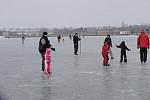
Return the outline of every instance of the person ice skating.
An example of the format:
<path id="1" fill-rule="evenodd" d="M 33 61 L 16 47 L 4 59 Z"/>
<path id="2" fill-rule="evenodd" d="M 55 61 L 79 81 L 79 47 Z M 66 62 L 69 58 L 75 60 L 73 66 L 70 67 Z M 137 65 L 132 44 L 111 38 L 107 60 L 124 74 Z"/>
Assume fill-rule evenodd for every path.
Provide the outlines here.
<path id="1" fill-rule="evenodd" d="M 71 37 L 73 36 L 69 35 L 70 40 L 73 38 Z"/>
<path id="2" fill-rule="evenodd" d="M 22 39 L 23 40 L 25 40 L 25 36 L 23 34 Z"/>
<path id="3" fill-rule="evenodd" d="M 107 41 L 104 41 L 104 43 L 102 47 L 102 52 L 103 62 L 103 66 L 109 66 L 108 62 L 109 58 L 108 53 L 109 55 L 109 45 Z"/>
<path id="4" fill-rule="evenodd" d="M 78 41 L 82 40 L 78 37 L 78 33 L 74 33 L 76 34 L 73 36 L 74 49 L 74 54 L 77 55 L 79 54 L 77 54 L 78 50 Z"/>
<path id="5" fill-rule="evenodd" d="M 139 35 L 137 39 L 137 48 L 139 49 L 140 47 L 140 59 L 142 64 L 144 61 L 144 64 L 147 60 L 147 47 L 149 50 L 149 39 L 148 35 L 143 31 L 145 30 L 142 30 Z"/>
<path id="6" fill-rule="evenodd" d="M 123 57 L 124 58 L 124 62 L 127 62 L 126 50 L 131 51 L 126 45 L 124 41 L 122 41 L 120 45 L 116 45 L 116 47 L 121 49 L 120 62 L 122 62 L 123 61 Z"/>
<path id="7" fill-rule="evenodd" d="M 44 56 L 45 58 L 45 70 L 44 71 L 46 75 L 49 75 L 51 72 L 50 67 L 51 69 L 51 49 L 50 44 L 47 49 L 46 47 L 46 51 Z"/>
<path id="8" fill-rule="evenodd" d="M 58 42 L 59 44 L 60 42 L 61 36 L 59 35 L 57 36 Z"/>
<path id="9" fill-rule="evenodd" d="M 61 39 L 62 37 L 62 42 L 64 42 L 64 36 L 62 34 Z"/>
<path id="10" fill-rule="evenodd" d="M 106 42 L 107 40 L 109 47 L 109 51 L 111 59 L 114 59 L 113 54 L 111 49 L 112 47 L 112 41 L 110 35 L 109 33 L 105 39 Z"/>
<path id="11" fill-rule="evenodd" d="M 25 36 L 24 35 L 21 37 L 22 41 L 22 46 L 24 46 Z"/>
<path id="12" fill-rule="evenodd" d="M 47 32 L 43 32 L 43 34 L 41 38 L 40 37 L 39 46 L 39 51 L 41 55 L 42 61 L 42 71 L 46 70 L 45 69 L 45 57 L 44 56 L 46 51 L 46 47 L 47 48 L 51 47 L 55 52 L 55 48 L 53 48 L 51 44 L 50 43 L 50 42 L 47 37 L 48 32 L 47 34 Z"/>

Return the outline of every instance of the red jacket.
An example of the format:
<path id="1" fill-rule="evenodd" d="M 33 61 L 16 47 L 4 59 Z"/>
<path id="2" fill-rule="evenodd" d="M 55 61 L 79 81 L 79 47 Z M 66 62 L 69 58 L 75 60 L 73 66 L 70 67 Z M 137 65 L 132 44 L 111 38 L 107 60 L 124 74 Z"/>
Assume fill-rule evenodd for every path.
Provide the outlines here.
<path id="1" fill-rule="evenodd" d="M 109 52 L 108 53 L 109 47 L 109 46 L 107 42 L 104 42 L 104 44 L 102 48 L 102 55 L 104 58 L 107 57 Z"/>
<path id="2" fill-rule="evenodd" d="M 149 48 L 149 39 L 148 35 L 144 34 L 146 33 L 142 31 L 138 37 L 137 42 L 137 47 L 140 48 Z"/>

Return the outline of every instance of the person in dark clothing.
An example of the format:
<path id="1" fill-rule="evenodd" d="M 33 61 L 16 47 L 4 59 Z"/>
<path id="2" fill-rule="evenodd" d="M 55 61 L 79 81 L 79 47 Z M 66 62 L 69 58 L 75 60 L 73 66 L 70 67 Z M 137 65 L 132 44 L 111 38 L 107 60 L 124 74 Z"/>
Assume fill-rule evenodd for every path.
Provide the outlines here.
<path id="1" fill-rule="evenodd" d="M 61 36 L 59 35 L 57 36 L 58 42 L 59 44 L 60 42 Z"/>
<path id="2" fill-rule="evenodd" d="M 61 36 L 59 34 L 57 37 L 58 43 L 60 43 Z"/>
<path id="3" fill-rule="evenodd" d="M 142 64 L 144 61 L 144 64 L 147 60 L 147 47 L 149 50 L 149 39 L 148 35 L 143 31 L 145 30 L 142 30 L 139 35 L 137 39 L 137 48 L 139 49 L 140 47 L 140 59 Z"/>
<path id="4" fill-rule="evenodd" d="M 112 46 L 112 41 L 110 36 L 109 33 L 105 39 L 106 42 L 107 40 L 109 47 L 109 52 L 112 60 L 113 59 L 114 59 L 111 48 Z"/>
<path id="5" fill-rule="evenodd" d="M 69 35 L 70 40 L 73 38 L 71 37 L 73 36 Z"/>
<path id="6" fill-rule="evenodd" d="M 79 54 L 77 54 L 78 50 L 78 41 L 80 41 L 80 38 L 78 37 L 78 33 L 75 33 L 74 37 L 73 35 L 74 48 L 74 54 L 77 55 Z"/>
<path id="7" fill-rule="evenodd" d="M 25 40 L 25 36 L 23 34 L 22 39 L 23 40 Z"/>
<path id="8" fill-rule="evenodd" d="M 22 41 L 22 48 L 24 46 L 25 36 L 24 35 L 21 37 Z"/>
<path id="9" fill-rule="evenodd" d="M 55 51 L 55 47 L 54 49 L 51 44 L 50 43 L 50 42 L 47 37 L 48 32 L 47 34 L 47 32 L 43 32 L 43 36 L 40 38 L 39 45 L 39 51 L 41 55 L 42 59 L 42 71 L 44 71 L 45 67 L 45 63 L 44 65 L 45 60 L 44 55 L 46 51 L 46 48 L 50 47 L 53 51 Z"/>
<path id="10" fill-rule="evenodd" d="M 124 62 L 127 62 L 126 50 L 131 51 L 126 45 L 124 41 L 123 40 L 119 46 L 117 44 L 116 47 L 121 49 L 121 51 L 120 62 L 122 62 L 123 61 L 123 57 L 124 57 Z"/>

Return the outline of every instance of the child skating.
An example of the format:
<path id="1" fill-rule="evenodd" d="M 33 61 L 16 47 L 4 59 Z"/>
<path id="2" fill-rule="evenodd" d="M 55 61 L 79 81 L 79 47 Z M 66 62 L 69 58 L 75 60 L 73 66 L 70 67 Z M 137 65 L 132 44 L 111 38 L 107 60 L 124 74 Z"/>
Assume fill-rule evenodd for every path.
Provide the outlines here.
<path id="1" fill-rule="evenodd" d="M 109 45 L 107 41 L 104 41 L 104 43 L 102 49 L 103 62 L 103 66 L 109 66 L 108 62 L 109 58 L 108 56 L 109 50 Z"/>
<path id="2" fill-rule="evenodd" d="M 45 58 L 45 70 L 44 71 L 46 76 L 49 76 L 51 73 L 51 50 L 55 51 L 55 48 L 51 48 L 51 47 L 50 45 L 47 49 L 46 47 L 46 51 L 44 56 Z"/>
<path id="3" fill-rule="evenodd" d="M 45 58 L 45 70 L 44 71 L 46 75 L 49 75 L 51 71 L 50 70 L 51 65 L 50 67 L 51 63 L 50 65 L 51 62 L 51 52 L 50 48 L 47 48 L 44 56 Z"/>
<path id="4" fill-rule="evenodd" d="M 116 47 L 121 49 L 120 62 L 122 63 L 124 57 L 124 62 L 127 62 L 126 50 L 131 51 L 126 45 L 124 41 L 122 41 L 120 45 L 116 45 Z"/>

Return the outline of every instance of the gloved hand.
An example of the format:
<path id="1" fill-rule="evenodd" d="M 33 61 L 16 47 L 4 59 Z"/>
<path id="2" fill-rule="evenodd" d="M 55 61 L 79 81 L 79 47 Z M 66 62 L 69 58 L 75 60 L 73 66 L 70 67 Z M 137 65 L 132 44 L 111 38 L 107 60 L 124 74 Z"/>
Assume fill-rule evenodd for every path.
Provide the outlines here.
<path id="1" fill-rule="evenodd" d="M 52 47 L 51 50 L 56 51 L 55 48 Z"/>

